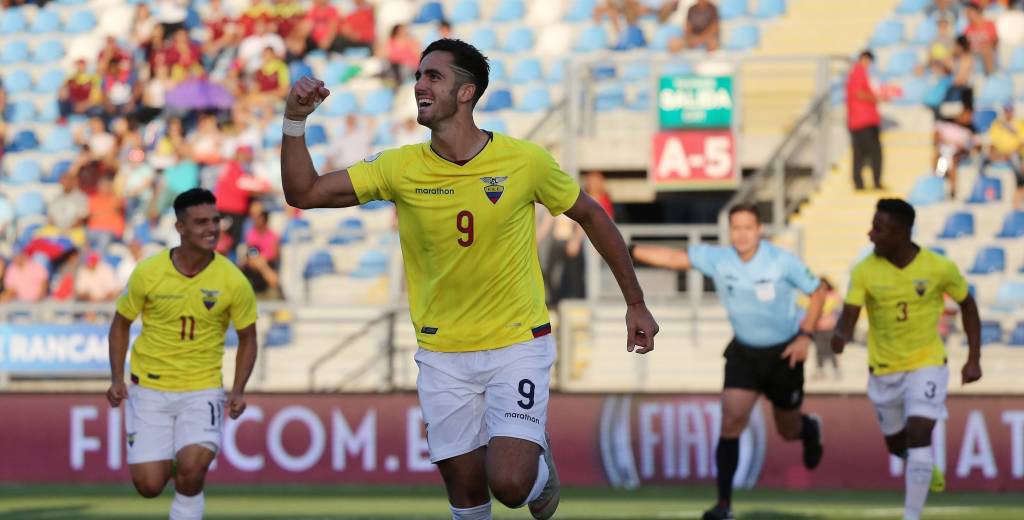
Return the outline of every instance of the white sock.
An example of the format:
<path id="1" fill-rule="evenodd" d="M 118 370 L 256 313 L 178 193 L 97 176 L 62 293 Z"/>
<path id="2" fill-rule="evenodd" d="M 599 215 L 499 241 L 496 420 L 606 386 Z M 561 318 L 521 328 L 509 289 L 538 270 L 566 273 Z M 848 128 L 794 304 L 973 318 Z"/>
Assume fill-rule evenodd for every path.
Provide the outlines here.
<path id="1" fill-rule="evenodd" d="M 522 507 L 534 501 L 539 497 L 548 481 L 549 475 L 549 470 L 542 454 L 540 457 L 538 465 L 538 473 L 537 477 L 525 502 L 517 507 Z"/>
<path id="2" fill-rule="evenodd" d="M 452 520 L 492 520 L 491 511 L 491 502 L 489 501 L 482 505 L 469 508 L 464 508 L 460 509 L 450 505 L 450 509 L 452 513 Z"/>
<path id="3" fill-rule="evenodd" d="M 194 496 L 189 496 L 176 492 L 171 507 L 169 520 L 202 520 L 203 515 L 205 508 L 205 497 L 203 491 Z"/>
<path id="4" fill-rule="evenodd" d="M 908 448 L 905 475 L 905 505 L 904 520 L 918 520 L 922 514 L 928 493 L 932 474 L 933 458 L 931 447 Z"/>

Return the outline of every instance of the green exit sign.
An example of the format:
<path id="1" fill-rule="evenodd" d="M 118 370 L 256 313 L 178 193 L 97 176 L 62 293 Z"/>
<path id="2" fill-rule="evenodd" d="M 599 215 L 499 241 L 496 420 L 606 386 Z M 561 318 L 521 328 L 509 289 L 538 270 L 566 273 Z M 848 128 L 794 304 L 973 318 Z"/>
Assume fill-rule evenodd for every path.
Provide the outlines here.
<path id="1" fill-rule="evenodd" d="M 732 76 L 662 76 L 659 81 L 658 104 L 660 127 L 665 128 L 730 128 L 732 121 L 733 97 Z"/>

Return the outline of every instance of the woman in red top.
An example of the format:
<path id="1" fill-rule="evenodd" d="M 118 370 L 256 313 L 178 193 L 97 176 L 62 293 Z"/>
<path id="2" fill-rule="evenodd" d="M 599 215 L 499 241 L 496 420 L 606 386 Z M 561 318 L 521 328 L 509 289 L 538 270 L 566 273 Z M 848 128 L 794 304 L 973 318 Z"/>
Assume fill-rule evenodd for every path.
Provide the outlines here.
<path id="1" fill-rule="evenodd" d="M 987 76 L 992 74 L 996 67 L 995 60 L 998 41 L 998 36 L 995 24 L 983 16 L 981 8 L 978 4 L 971 2 L 966 7 L 966 14 L 968 25 L 963 34 L 970 41 L 970 51 L 982 58 Z"/>
<path id="2" fill-rule="evenodd" d="M 387 58 L 390 63 L 394 81 L 400 84 L 406 79 L 411 78 L 414 72 L 418 68 L 421 49 L 420 43 L 411 34 L 406 26 L 401 23 L 393 27 L 386 49 Z"/>

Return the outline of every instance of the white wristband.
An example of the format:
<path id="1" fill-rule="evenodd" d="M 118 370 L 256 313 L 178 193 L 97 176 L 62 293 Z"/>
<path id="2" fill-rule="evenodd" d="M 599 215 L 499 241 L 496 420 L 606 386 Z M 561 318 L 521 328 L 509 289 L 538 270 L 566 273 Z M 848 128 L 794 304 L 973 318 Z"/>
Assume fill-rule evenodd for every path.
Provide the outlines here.
<path id="1" fill-rule="evenodd" d="M 305 120 L 297 121 L 292 120 L 285 117 L 283 120 L 283 126 L 282 126 L 284 135 L 295 137 L 303 137 L 305 130 Z"/>

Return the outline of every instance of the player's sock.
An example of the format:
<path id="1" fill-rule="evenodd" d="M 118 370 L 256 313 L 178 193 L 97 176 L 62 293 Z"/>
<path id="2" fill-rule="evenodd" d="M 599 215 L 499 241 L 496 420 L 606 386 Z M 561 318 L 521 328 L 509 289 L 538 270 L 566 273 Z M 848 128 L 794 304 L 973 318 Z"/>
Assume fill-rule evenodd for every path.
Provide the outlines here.
<path id="1" fill-rule="evenodd" d="M 452 514 L 452 520 L 492 520 L 491 511 L 491 502 L 489 501 L 482 505 L 469 508 L 457 508 L 450 505 L 450 507 Z"/>
<path id="2" fill-rule="evenodd" d="M 731 497 L 733 480 L 737 468 L 739 455 L 739 438 L 720 438 L 716 450 L 717 482 L 719 505 L 725 505 L 727 508 L 731 503 Z"/>
<path id="3" fill-rule="evenodd" d="M 536 479 L 525 502 L 517 507 L 523 507 L 537 499 L 543 491 L 548 481 L 549 475 L 549 470 L 543 455 L 539 455 L 538 473 Z"/>
<path id="4" fill-rule="evenodd" d="M 203 491 L 194 496 L 189 496 L 176 492 L 171 506 L 169 520 L 202 520 L 203 515 L 205 508 L 205 497 Z"/>
<path id="5" fill-rule="evenodd" d="M 918 447 L 908 449 L 905 476 L 905 505 L 904 520 L 918 520 L 923 510 L 928 493 L 932 475 L 933 459 L 931 447 Z"/>

